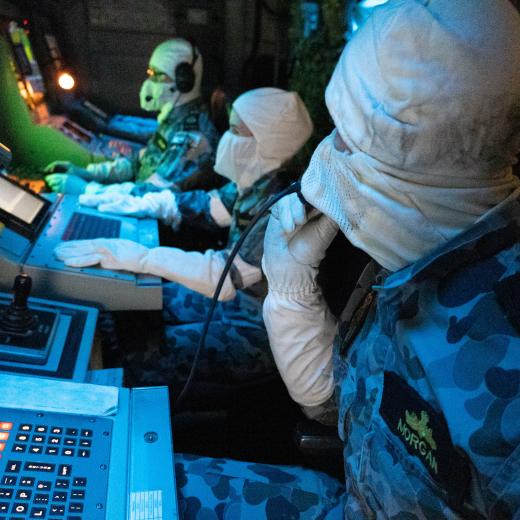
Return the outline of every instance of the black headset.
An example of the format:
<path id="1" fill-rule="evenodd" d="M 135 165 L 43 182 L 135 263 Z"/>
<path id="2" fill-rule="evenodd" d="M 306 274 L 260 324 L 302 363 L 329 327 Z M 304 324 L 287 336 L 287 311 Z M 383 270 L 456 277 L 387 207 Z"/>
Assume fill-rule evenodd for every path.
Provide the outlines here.
<path id="1" fill-rule="evenodd" d="M 176 66 L 174 71 L 175 89 L 182 93 L 188 93 L 193 89 L 195 82 L 195 75 L 194 66 L 197 59 L 198 55 L 195 45 L 191 41 L 187 40 L 191 47 L 192 51 L 192 58 L 191 63 L 185 61 L 180 63 Z"/>

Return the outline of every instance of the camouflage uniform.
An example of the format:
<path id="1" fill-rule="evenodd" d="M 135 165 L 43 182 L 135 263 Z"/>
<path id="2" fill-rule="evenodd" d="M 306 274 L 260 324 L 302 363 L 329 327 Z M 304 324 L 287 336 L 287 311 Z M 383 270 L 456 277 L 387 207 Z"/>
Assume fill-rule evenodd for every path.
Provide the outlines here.
<path id="1" fill-rule="evenodd" d="M 391 274 L 370 263 L 363 274 L 343 314 L 334 349 L 336 396 L 339 407 L 339 435 L 343 439 L 346 486 L 340 513 L 332 500 L 323 502 L 332 515 L 348 519 L 388 518 L 405 520 L 467 518 L 518 519 L 520 509 L 520 191 L 459 236 L 408 267 Z M 288 491 L 282 498 L 251 471 L 251 464 L 190 458 L 176 454 L 179 501 L 184 518 L 268 518 L 268 497 L 275 496 L 284 506 L 280 514 L 272 513 L 271 518 L 328 518 L 323 509 L 302 511 Z M 287 481 L 300 482 L 299 494 L 314 489 L 307 479 L 308 470 L 261 465 L 261 475 L 276 475 L 278 470 L 288 474 Z M 318 496 L 331 497 L 341 489 L 330 479 Z M 250 500 L 248 489 L 262 490 Z M 324 476 L 314 473 L 314 484 Z"/>
<path id="2" fill-rule="evenodd" d="M 185 520 L 219 519 L 226 520 L 278 520 L 285 519 L 304 520 L 319 519 L 338 520 L 342 518 L 342 511 L 340 499 L 345 490 L 338 481 L 324 474 L 301 468 L 284 466 L 276 466 L 186 455 L 175 454 L 175 464 L 177 491 L 180 517 Z"/>
<path id="3" fill-rule="evenodd" d="M 232 301 L 218 303 L 209 328 L 205 348 L 200 357 L 194 385 L 210 389 L 213 397 L 220 391 L 236 389 L 241 383 L 250 384 L 276 372 L 262 316 L 262 302 L 266 292 L 265 279 L 244 289 L 239 272 L 233 266 L 230 275 L 238 294 Z M 127 353 L 123 362 L 128 384 L 169 384 L 175 393 L 180 389 L 190 370 L 211 301 L 206 297 L 177 283 L 166 283 L 163 287 L 163 314 L 165 322 L 166 347 L 150 349 L 143 353 Z M 219 190 L 220 199 L 229 210 L 232 218 L 225 254 L 229 252 L 260 207 L 271 195 L 280 191 L 286 182 L 283 172 L 274 172 L 261 178 L 241 194 L 237 192 L 235 184 L 230 183 Z M 209 195 L 201 190 L 176 194 L 177 204 L 183 220 L 193 227 L 209 231 L 217 225 L 211 217 L 209 209 Z M 260 268 L 263 251 L 263 239 L 269 214 L 266 214 L 257 224 L 242 246 L 239 254 L 245 262 Z"/>
<path id="4" fill-rule="evenodd" d="M 220 185 L 218 176 L 213 173 L 212 167 L 219 136 L 208 116 L 207 109 L 203 101 L 199 98 L 181 106 L 171 109 L 156 131 L 136 158 L 121 157 L 112 161 L 91 164 L 87 166 L 91 180 L 104 184 L 136 181 L 132 193 L 140 197 L 149 191 L 155 191 L 169 187 L 176 191 L 194 189 L 207 189 Z M 91 191 L 97 193 L 98 186 L 94 185 Z"/>
<path id="5" fill-rule="evenodd" d="M 219 136 L 217 132 L 209 118 L 205 103 L 199 98 L 176 108 L 172 109 L 165 119 L 161 122 L 158 129 L 148 142 L 142 153 L 136 166 L 136 174 L 135 178 L 137 182 L 145 182 L 151 175 L 156 174 L 169 182 L 173 182 L 173 188 L 179 190 L 187 189 L 186 185 L 192 176 L 198 173 L 202 164 L 213 163 Z"/>
<path id="6" fill-rule="evenodd" d="M 475 225 L 429 255 L 392 275 L 380 270 L 373 286 L 364 291 L 362 283 L 356 294 L 360 305 L 350 305 L 350 325 L 342 325 L 335 346 L 335 365 L 336 395 L 339 405 L 339 434 L 345 442 L 344 457 L 347 487 L 345 518 L 401 518 L 405 519 L 478 518 L 504 519 L 513 517 L 520 507 L 520 213 L 520 204 L 517 193 Z"/>

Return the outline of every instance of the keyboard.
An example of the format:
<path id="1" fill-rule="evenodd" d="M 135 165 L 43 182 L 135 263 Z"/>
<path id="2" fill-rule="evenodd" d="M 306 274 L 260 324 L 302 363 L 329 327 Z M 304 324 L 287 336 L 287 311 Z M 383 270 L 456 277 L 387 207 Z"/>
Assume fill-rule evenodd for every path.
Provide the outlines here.
<path id="1" fill-rule="evenodd" d="M 62 236 L 62 241 L 102 238 L 119 238 L 120 235 L 121 221 L 113 218 L 107 218 L 76 212 L 74 212 L 67 227 Z"/>
<path id="2" fill-rule="evenodd" d="M 112 421 L 105 418 L 0 408 L 0 520 L 46 519 L 51 520 L 98 520 L 105 519 L 108 483 L 108 471 L 112 438 Z"/>

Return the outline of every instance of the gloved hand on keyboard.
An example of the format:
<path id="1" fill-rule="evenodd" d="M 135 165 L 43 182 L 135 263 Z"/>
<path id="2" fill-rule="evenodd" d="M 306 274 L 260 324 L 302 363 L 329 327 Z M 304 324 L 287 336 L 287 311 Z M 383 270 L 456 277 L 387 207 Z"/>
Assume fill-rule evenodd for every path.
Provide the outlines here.
<path id="1" fill-rule="evenodd" d="M 208 250 L 204 253 L 194 252 L 188 252 L 172 247 L 158 247 L 150 249 L 138 243 L 124 239 L 94 239 L 63 242 L 55 248 L 54 252 L 57 258 L 70 267 L 83 267 L 99 265 L 103 268 L 115 270 L 124 270 L 136 273 L 147 273 L 180 283 L 208 297 L 212 296 L 225 265 L 226 257 L 223 251 Z M 234 298 L 236 291 L 230 276 L 227 275 L 219 300 L 228 300 Z"/>
<path id="2" fill-rule="evenodd" d="M 54 251 L 56 257 L 70 267 L 82 267 L 98 265 L 106 269 L 119 270 L 125 270 L 137 273 L 144 272 L 141 262 L 148 252 L 148 248 L 138 243 L 124 239 L 94 239 L 92 240 L 77 240 L 64 242 L 57 246 Z"/>
<path id="3" fill-rule="evenodd" d="M 132 216 L 143 218 L 153 218 L 162 220 L 165 224 L 169 225 L 173 223 L 178 216 L 178 210 L 174 193 L 169 190 L 162 190 L 164 191 L 147 193 L 141 197 L 137 197 L 129 195 L 106 193 L 98 195 L 82 195 L 79 200 L 80 204 L 92 207 L 96 207 L 101 212 Z"/>

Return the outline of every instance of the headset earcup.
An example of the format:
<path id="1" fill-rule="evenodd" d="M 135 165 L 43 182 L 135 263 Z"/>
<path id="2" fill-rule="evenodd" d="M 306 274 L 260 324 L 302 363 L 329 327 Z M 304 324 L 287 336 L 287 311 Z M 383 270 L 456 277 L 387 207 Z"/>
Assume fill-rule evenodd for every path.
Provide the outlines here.
<path id="1" fill-rule="evenodd" d="M 195 81 L 195 75 L 193 67 L 190 63 L 186 62 L 181 62 L 176 66 L 175 71 L 175 81 L 177 90 L 182 93 L 188 93 L 193 89 Z"/>

